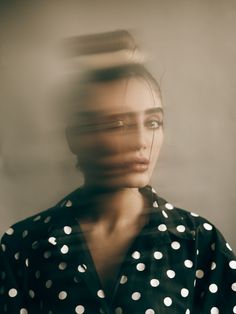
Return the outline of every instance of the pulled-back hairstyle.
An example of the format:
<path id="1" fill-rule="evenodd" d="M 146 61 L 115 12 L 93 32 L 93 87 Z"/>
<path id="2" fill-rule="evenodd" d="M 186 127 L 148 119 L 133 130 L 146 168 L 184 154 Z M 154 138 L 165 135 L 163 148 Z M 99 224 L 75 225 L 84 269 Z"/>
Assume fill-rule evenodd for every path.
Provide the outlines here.
<path id="1" fill-rule="evenodd" d="M 92 70 L 87 72 L 81 77 L 76 76 L 71 79 L 68 85 L 66 96 L 66 102 L 69 107 L 72 106 L 71 109 L 78 109 L 83 102 L 86 97 L 87 93 L 89 92 L 89 88 L 91 84 L 107 83 L 119 80 L 125 79 L 136 78 L 140 78 L 147 82 L 150 87 L 156 94 L 161 99 L 161 92 L 160 87 L 157 81 L 147 69 L 144 65 L 140 64 L 128 64 L 121 66 L 112 68 Z"/>
<path id="2" fill-rule="evenodd" d="M 161 93 L 159 84 L 157 81 L 144 65 L 144 57 L 137 45 L 134 39 L 128 31 L 124 30 L 117 30 L 117 31 L 79 36 L 72 37 L 65 40 L 65 48 L 70 61 L 73 65 L 73 72 L 70 76 L 67 86 L 64 100 L 69 108 L 66 109 L 77 109 L 73 106 L 80 106 L 85 98 L 89 87 L 92 84 L 107 83 L 118 80 L 132 78 L 143 78 L 160 99 L 161 97 Z"/>

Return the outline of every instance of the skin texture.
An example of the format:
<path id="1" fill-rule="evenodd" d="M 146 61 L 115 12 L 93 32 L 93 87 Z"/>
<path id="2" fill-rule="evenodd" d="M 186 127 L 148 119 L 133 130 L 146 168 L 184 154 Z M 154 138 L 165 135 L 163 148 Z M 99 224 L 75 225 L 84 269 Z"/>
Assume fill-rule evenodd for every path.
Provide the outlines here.
<path id="1" fill-rule="evenodd" d="M 75 133 L 74 136 L 70 136 L 69 141 L 72 152 L 78 156 L 80 166 L 85 178 L 85 185 L 110 188 L 133 188 L 142 187 L 148 184 L 158 157 L 163 140 L 163 129 L 161 125 L 158 128 L 158 123 L 163 121 L 163 117 L 161 112 L 151 113 L 145 113 L 146 109 L 161 108 L 161 103 L 160 99 L 148 84 L 147 82 L 140 78 L 132 78 L 106 83 L 93 84 L 89 89 L 90 93 L 82 107 L 79 119 L 79 126 L 91 125 L 89 131 L 79 132 Z M 148 160 L 149 164 L 146 171 L 141 171 L 141 167 L 129 165 L 141 157 Z M 122 122 L 124 126 L 117 127 L 118 122 Z"/>
<path id="2" fill-rule="evenodd" d="M 161 101 L 159 97 L 145 80 L 141 78 L 132 78 L 119 80 L 107 83 L 91 84 L 88 89 L 89 93 L 77 116 L 78 122 L 73 131 L 67 133 L 68 142 L 71 150 L 78 158 L 81 170 L 84 175 L 85 182 L 84 187 L 90 191 L 89 201 L 85 201 L 79 212 L 84 213 L 78 219 L 99 277 L 104 288 L 105 293 L 109 296 L 117 274 L 127 251 L 132 242 L 148 220 L 148 203 L 138 189 L 149 183 L 153 171 L 163 142 L 163 129 L 162 125 L 163 117 Z"/>

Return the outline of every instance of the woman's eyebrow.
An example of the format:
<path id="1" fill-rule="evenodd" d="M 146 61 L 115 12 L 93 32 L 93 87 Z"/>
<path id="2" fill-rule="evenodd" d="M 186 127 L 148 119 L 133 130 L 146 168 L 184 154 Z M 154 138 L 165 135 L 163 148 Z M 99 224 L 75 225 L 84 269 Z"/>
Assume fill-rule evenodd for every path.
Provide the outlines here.
<path id="1" fill-rule="evenodd" d="M 83 111 L 76 114 L 77 115 L 78 115 L 81 117 L 89 119 L 100 118 L 115 118 L 119 117 L 120 118 L 130 116 L 135 116 L 136 114 L 143 113 L 147 115 L 152 114 L 159 113 L 163 114 L 163 108 L 161 107 L 152 107 L 152 108 L 144 110 L 145 111 L 131 111 L 116 113 L 112 114 L 108 114 L 108 112 L 104 110 L 87 111 Z"/>
<path id="2" fill-rule="evenodd" d="M 163 115 L 163 108 L 161 107 L 154 107 L 149 109 L 148 109 L 143 112 L 146 114 L 162 113 Z"/>

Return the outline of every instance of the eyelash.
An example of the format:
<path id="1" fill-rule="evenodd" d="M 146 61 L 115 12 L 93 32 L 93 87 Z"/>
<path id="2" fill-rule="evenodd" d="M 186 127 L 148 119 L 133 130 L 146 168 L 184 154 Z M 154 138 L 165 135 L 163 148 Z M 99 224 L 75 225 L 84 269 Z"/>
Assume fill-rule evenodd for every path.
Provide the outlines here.
<path id="1" fill-rule="evenodd" d="M 158 119 L 153 119 L 149 120 L 145 122 L 145 126 L 150 129 L 155 130 L 159 129 L 163 124 L 163 122 Z M 133 124 L 129 124 L 127 123 L 126 125 L 125 121 L 121 120 L 119 120 L 114 123 L 114 129 L 117 129 L 126 127 L 126 128 L 132 127 L 135 125 Z"/>
<path id="2" fill-rule="evenodd" d="M 156 130 L 154 129 L 159 129 L 163 124 L 163 122 L 157 119 L 153 119 L 148 121 L 147 120 L 146 124 L 148 128 L 152 129 Z M 153 123 L 155 123 L 157 124 L 153 126 Z"/>
<path id="3" fill-rule="evenodd" d="M 131 124 L 127 123 L 123 120 L 118 120 L 110 123 L 98 124 L 86 125 L 78 127 L 72 128 L 72 131 L 73 129 L 75 133 L 83 133 L 100 131 L 113 130 L 113 131 L 131 128 L 135 126 L 135 124 Z M 146 120 L 145 125 L 146 127 L 151 130 L 158 130 L 163 124 L 163 122 L 158 119 L 151 119 L 147 121 Z"/>

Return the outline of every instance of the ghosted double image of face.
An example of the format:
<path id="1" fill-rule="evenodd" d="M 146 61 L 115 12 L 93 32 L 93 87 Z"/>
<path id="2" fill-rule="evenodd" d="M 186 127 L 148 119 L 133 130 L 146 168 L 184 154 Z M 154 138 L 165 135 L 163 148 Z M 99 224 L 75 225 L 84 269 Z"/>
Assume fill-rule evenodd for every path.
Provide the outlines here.
<path id="1" fill-rule="evenodd" d="M 142 65 L 132 65 L 113 69 L 100 70 L 87 75 L 79 84 L 75 83 L 70 102 L 70 117 L 66 133 L 68 142 L 71 150 L 77 157 L 78 166 L 84 176 L 84 186 L 105 189 L 141 188 L 148 184 L 157 160 L 163 140 L 163 111 L 159 86 L 157 82 Z"/>

